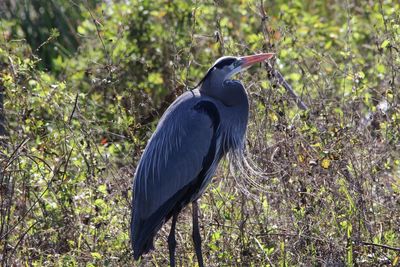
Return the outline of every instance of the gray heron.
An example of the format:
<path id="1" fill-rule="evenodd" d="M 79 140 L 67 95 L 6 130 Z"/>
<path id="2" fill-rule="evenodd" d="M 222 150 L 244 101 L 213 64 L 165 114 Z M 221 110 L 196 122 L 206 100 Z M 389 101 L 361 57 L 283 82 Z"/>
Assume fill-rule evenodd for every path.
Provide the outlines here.
<path id="1" fill-rule="evenodd" d="M 275 54 L 268 53 L 239 57 L 228 56 L 219 58 L 207 72 L 195 89 L 186 92 L 176 99 L 165 111 L 147 145 L 137 166 L 134 179 L 133 190 L 131 229 L 131 238 L 135 261 L 154 248 L 153 242 L 156 234 L 165 222 L 172 218 L 171 230 L 168 239 L 170 265 L 175 267 L 175 228 L 179 213 L 187 204 L 192 203 L 193 239 L 194 246 L 199 266 L 203 266 L 203 261 L 201 249 L 201 239 L 198 222 L 198 211 L 197 200 L 205 190 L 215 172 L 222 157 L 228 153 L 243 154 L 249 110 L 248 98 L 244 87 L 240 81 L 231 79 L 233 75 L 245 70 L 255 63 L 270 59 Z"/>

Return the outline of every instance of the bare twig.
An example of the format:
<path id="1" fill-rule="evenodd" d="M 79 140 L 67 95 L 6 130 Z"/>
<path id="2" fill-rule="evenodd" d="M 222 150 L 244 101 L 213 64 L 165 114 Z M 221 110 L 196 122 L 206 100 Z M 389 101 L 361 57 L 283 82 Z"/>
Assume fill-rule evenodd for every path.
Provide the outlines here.
<path id="1" fill-rule="evenodd" d="M 268 62 L 266 62 L 266 67 L 267 71 L 271 74 L 271 76 L 277 80 L 278 85 L 282 85 L 287 91 L 289 94 L 295 101 L 299 108 L 303 110 L 307 110 L 308 108 L 306 105 L 298 96 L 294 91 L 292 88 L 284 78 L 282 74 L 277 70 L 273 68 L 271 64 Z"/>
<path id="2" fill-rule="evenodd" d="M 108 51 L 106 48 L 105 44 L 101 35 L 101 29 L 100 31 L 99 25 L 102 26 L 102 25 L 94 16 L 90 8 L 85 6 L 86 9 L 89 13 L 91 17 L 92 21 L 94 24 L 96 28 L 96 30 L 98 37 L 101 42 L 103 49 L 106 54 L 108 60 L 110 60 L 109 56 Z"/>
<path id="3" fill-rule="evenodd" d="M 45 194 L 50 188 L 51 185 L 59 173 L 60 168 L 63 162 L 64 161 L 60 160 L 60 163 L 52 169 L 53 174 L 50 180 L 47 184 L 47 186 L 37 199 L 32 204 L 17 221 L 14 225 L 9 228 L 8 229 L 1 237 L 0 235 L 0 240 L 5 238 L 23 221 L 24 221 L 27 216 L 39 202 Z M 17 151 L 19 147 L 23 146 L 21 145 L 14 151 Z M 26 142 L 21 143 L 25 145 Z M 26 141 L 28 140 L 27 138 Z"/>
<path id="4" fill-rule="evenodd" d="M 13 248 L 11 253 L 10 254 L 11 256 L 14 255 L 15 252 L 18 247 L 30 230 L 40 222 L 37 220 L 28 227 L 19 238 L 18 242 L 16 244 Z"/>
<path id="5" fill-rule="evenodd" d="M 48 44 L 54 40 L 59 36 L 59 32 L 56 30 L 51 30 L 50 36 L 42 43 L 37 47 L 35 51 L 37 52 L 44 46 Z"/>
<path id="6" fill-rule="evenodd" d="M 382 248 L 396 251 L 400 251 L 400 247 L 394 247 L 386 245 L 373 243 L 369 242 L 361 241 L 360 243 L 363 245 L 369 246 L 373 246 Z"/>
<path id="7" fill-rule="evenodd" d="M 11 73 L 14 79 L 16 79 L 17 75 L 17 74 L 14 64 L 13 60 L 11 56 L 8 56 L 8 57 L 10 64 Z"/>
<path id="8" fill-rule="evenodd" d="M 307 110 L 308 108 L 305 104 L 298 96 L 294 91 L 287 81 L 285 80 L 283 76 L 278 70 L 274 69 L 271 63 L 267 61 L 265 67 L 272 77 L 274 79 L 277 81 L 278 85 L 282 85 L 293 99 L 294 99 L 298 107 L 303 110 Z M 268 49 L 272 49 L 272 45 L 270 41 L 270 37 L 268 32 L 267 31 L 267 27 L 266 22 L 268 18 L 265 12 L 264 7 L 263 1 L 261 0 L 260 3 L 261 25 L 262 30 L 266 44 L 268 48 Z"/>
<path id="9" fill-rule="evenodd" d="M 19 144 L 18 145 L 14 151 L 13 151 L 11 155 L 8 159 L 6 163 L 3 168 L 3 173 L 5 172 L 8 167 L 9 167 L 12 162 L 17 156 L 18 152 L 22 149 L 29 140 L 29 137 L 27 137 Z"/>
<path id="10" fill-rule="evenodd" d="M 75 99 L 73 109 L 70 115 L 68 122 L 68 124 L 71 124 L 72 119 L 76 109 L 77 105 L 77 104 L 79 93 L 77 93 Z"/>
<path id="11" fill-rule="evenodd" d="M 190 42 L 190 46 L 188 51 L 189 53 L 188 58 L 188 62 L 186 68 L 186 74 L 185 83 L 185 88 L 190 90 L 190 87 L 188 86 L 189 74 L 190 67 L 192 63 L 192 60 L 190 59 L 192 54 L 192 50 L 194 42 L 194 36 L 196 24 L 196 18 L 197 20 L 196 14 L 198 7 L 198 3 L 199 2 L 195 1 L 195 7 L 192 12 L 193 20 L 190 36 L 191 41 Z"/>

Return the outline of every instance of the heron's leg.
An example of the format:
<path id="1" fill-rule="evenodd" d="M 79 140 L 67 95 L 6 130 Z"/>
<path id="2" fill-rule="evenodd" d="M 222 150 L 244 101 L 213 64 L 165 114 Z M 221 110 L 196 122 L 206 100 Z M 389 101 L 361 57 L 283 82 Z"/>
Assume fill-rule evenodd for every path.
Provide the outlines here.
<path id="1" fill-rule="evenodd" d="M 197 258 L 198 260 L 199 267 L 204 267 L 202 254 L 201 247 L 201 238 L 199 230 L 198 215 L 198 208 L 197 201 L 193 201 L 192 204 L 192 212 L 193 226 L 193 230 L 192 235 L 195 249 Z"/>
<path id="2" fill-rule="evenodd" d="M 170 261 L 170 265 L 171 267 L 175 267 L 175 250 L 176 246 L 175 233 L 175 228 L 178 216 L 178 212 L 173 215 L 171 226 L 170 233 L 168 237 L 168 242 Z"/>

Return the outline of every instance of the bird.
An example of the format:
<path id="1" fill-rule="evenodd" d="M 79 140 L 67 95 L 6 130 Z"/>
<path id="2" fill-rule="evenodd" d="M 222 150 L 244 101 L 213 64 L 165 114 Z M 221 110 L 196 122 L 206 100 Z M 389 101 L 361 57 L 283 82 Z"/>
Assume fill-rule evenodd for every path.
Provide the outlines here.
<path id="1" fill-rule="evenodd" d="M 143 255 L 154 249 L 154 240 L 155 236 L 162 226 L 172 218 L 170 232 L 167 240 L 169 252 L 170 266 L 175 266 L 175 251 L 176 247 L 175 230 L 178 217 L 183 208 L 192 203 L 192 238 L 199 267 L 204 266 L 202 254 L 198 217 L 198 199 L 204 192 L 215 172 L 221 159 L 228 153 L 243 156 L 249 112 L 249 103 L 247 93 L 241 81 L 232 79 L 232 76 L 247 69 L 256 63 L 271 59 L 274 55 L 272 52 L 252 55 L 239 57 L 231 56 L 225 56 L 217 59 L 194 89 L 188 90 L 180 96 L 170 105 L 162 116 L 154 132 L 148 142 L 136 168 L 134 176 L 130 233 L 134 259 L 137 260 Z"/>

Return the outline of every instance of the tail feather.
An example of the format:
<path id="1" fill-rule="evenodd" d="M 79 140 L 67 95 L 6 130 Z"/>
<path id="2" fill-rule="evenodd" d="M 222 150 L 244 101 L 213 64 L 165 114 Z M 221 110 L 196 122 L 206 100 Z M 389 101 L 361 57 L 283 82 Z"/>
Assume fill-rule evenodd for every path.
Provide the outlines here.
<path id="1" fill-rule="evenodd" d="M 163 224 L 164 220 L 156 224 L 152 223 L 148 221 L 140 220 L 139 221 L 133 220 L 131 227 L 132 238 L 131 238 L 134 255 L 134 259 L 137 260 L 144 254 L 146 254 L 154 249 L 154 238 L 156 234 Z"/>
<path id="2" fill-rule="evenodd" d="M 142 244 L 141 245 L 138 241 L 137 243 L 133 242 L 133 245 L 134 259 L 137 260 L 144 254 L 146 254 L 152 250 L 154 250 L 154 236 L 153 236 L 150 238 Z"/>
<path id="3" fill-rule="evenodd" d="M 186 198 L 184 197 L 191 185 L 187 185 L 176 193 L 176 194 L 167 201 L 161 205 L 158 209 L 149 216 L 143 217 L 141 210 L 137 210 L 136 211 L 134 207 L 132 212 L 131 229 L 131 238 L 132 246 L 134 253 L 134 259 L 137 260 L 143 255 L 154 249 L 154 238 L 157 233 L 165 222 L 169 220 L 173 214 L 179 213 L 182 207 L 188 204 L 181 200 L 189 200 L 189 197 Z"/>

